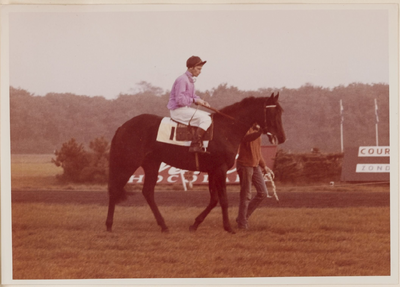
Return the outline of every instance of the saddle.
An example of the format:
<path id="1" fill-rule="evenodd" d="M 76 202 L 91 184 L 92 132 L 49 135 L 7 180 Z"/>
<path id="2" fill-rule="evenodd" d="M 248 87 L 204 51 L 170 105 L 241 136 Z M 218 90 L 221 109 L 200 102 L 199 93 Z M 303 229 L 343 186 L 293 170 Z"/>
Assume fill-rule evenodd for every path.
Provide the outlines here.
<path id="1" fill-rule="evenodd" d="M 176 134 L 175 136 L 177 141 L 192 141 L 194 132 L 197 127 L 195 127 L 177 122 L 173 120 L 171 120 L 177 123 L 176 130 L 177 131 L 174 131 L 174 127 L 172 128 L 171 133 L 171 134 L 175 132 Z M 208 141 L 212 140 L 213 136 L 213 122 L 210 127 L 207 130 L 203 137 L 203 140 L 207 140 Z"/>
<path id="2" fill-rule="evenodd" d="M 172 144 L 186 146 L 190 146 L 190 144 L 193 139 L 193 134 L 196 128 L 196 127 L 180 123 L 174 120 L 169 117 L 164 117 L 161 122 L 158 130 L 157 137 L 156 141 Z M 213 128 L 214 124 L 213 122 L 207 130 L 203 137 L 203 140 L 206 146 L 208 145 L 208 141 L 212 140 L 213 136 Z"/>

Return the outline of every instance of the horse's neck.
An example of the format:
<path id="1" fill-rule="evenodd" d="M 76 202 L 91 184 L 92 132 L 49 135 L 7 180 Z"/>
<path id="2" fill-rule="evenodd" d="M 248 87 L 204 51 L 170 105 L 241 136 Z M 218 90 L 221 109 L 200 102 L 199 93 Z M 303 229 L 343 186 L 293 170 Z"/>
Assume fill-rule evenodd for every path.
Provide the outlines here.
<path id="1" fill-rule="evenodd" d="M 262 99 L 250 99 L 247 101 L 243 101 L 238 105 L 226 108 L 222 110 L 222 112 L 234 118 L 236 120 L 233 122 L 226 119 L 222 119 L 222 115 L 218 115 L 218 117 L 221 117 L 221 123 L 224 122 L 221 127 L 220 132 L 222 132 L 224 137 L 228 138 L 232 144 L 239 145 L 241 141 L 245 135 L 254 123 L 257 122 L 261 125 L 262 123 L 259 121 L 263 120 L 262 110 L 260 110 L 260 107 Z"/>
<path id="2" fill-rule="evenodd" d="M 236 121 L 232 123 L 232 121 L 227 120 L 226 122 L 224 119 L 224 123 L 221 127 L 220 132 L 222 132 L 223 136 L 229 139 L 230 143 L 235 145 L 239 145 L 243 138 L 251 127 L 252 126 L 252 122 L 248 120 L 243 120 L 244 118 L 239 117 L 235 117 Z"/>
<path id="3" fill-rule="evenodd" d="M 252 126 L 246 126 L 245 129 L 242 125 L 242 127 L 236 129 L 236 131 L 232 136 L 233 141 L 238 145 L 241 143 L 244 137 L 250 128 Z"/>
<path id="4" fill-rule="evenodd" d="M 237 130 L 238 134 L 240 134 L 244 136 L 256 120 L 256 116 L 258 112 L 256 108 L 248 109 L 242 108 L 235 112 L 235 114 L 231 114 L 231 116 L 235 118 L 235 125 L 234 129 Z"/>

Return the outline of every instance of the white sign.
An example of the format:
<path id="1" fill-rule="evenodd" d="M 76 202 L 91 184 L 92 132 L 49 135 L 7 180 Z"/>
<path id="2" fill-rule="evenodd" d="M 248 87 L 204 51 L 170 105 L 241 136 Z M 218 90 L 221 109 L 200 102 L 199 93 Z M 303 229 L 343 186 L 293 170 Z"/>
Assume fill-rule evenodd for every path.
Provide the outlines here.
<path id="1" fill-rule="evenodd" d="M 390 164 L 357 164 L 356 168 L 356 172 L 359 173 L 389 173 L 390 171 Z"/>
<path id="2" fill-rule="evenodd" d="M 390 146 L 361 146 L 359 147 L 358 156 L 361 157 L 389 157 L 390 155 Z"/>

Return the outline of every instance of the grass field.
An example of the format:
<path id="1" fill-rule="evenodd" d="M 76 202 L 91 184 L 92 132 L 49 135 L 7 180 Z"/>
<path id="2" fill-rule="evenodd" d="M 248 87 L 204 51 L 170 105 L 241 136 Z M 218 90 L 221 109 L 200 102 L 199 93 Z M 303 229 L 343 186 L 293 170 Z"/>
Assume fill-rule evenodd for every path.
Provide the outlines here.
<path id="1" fill-rule="evenodd" d="M 282 202 L 279 206 L 271 199 L 260 207 L 250 219 L 250 230 L 231 235 L 223 231 L 220 207 L 215 208 L 195 233 L 190 233 L 188 228 L 203 209 L 208 200 L 207 192 L 158 191 L 156 195 L 157 202 L 170 230 L 168 234 L 161 233 L 149 208 L 138 191 L 134 192 L 127 202 L 117 206 L 113 233 L 106 232 L 104 223 L 107 211 L 105 185 L 91 191 L 94 187 L 70 186 L 61 186 L 55 181 L 45 181 L 61 171 L 52 168 L 43 157 L 12 157 L 12 182 L 25 182 L 21 185 L 13 185 L 12 222 L 13 265 L 14 279 L 83 279 L 106 278 L 197 278 L 262 277 L 325 276 L 390 276 L 390 211 L 388 199 L 389 186 L 372 186 L 318 187 L 310 188 L 285 186 L 283 192 L 278 191 Z M 237 213 L 237 187 L 230 186 L 230 216 L 232 225 Z M 31 180 L 40 177 L 39 181 Z"/>
<path id="2" fill-rule="evenodd" d="M 56 179 L 56 175 L 62 173 L 62 168 L 58 167 L 50 160 L 56 156 L 50 154 L 43 155 L 11 155 L 11 172 L 12 176 L 11 181 L 12 188 L 49 188 L 57 185 Z"/>
<path id="3" fill-rule="evenodd" d="M 101 278 L 166 278 L 241 277 L 332 276 L 355 276 L 390 275 L 389 213 L 387 208 L 316 209 L 308 210 L 260 209 L 251 220 L 251 230 L 231 235 L 222 230 L 220 211 L 216 209 L 206 220 L 196 233 L 189 233 L 188 227 L 201 209 L 188 207 L 161 207 L 172 232 L 162 235 L 148 207 L 131 208 L 127 207 L 117 207 L 116 217 L 117 221 L 113 233 L 107 233 L 104 226 L 106 208 L 94 205 L 82 206 L 42 204 L 21 204 L 13 207 L 13 219 L 14 279 L 78 279 Z M 236 215 L 237 209 L 232 207 L 230 211 L 231 219 Z"/>
<path id="4" fill-rule="evenodd" d="M 63 173 L 63 169 L 50 161 L 56 157 L 52 154 L 18 154 L 11 156 L 11 183 L 12 189 L 37 190 L 35 189 L 58 190 L 66 190 L 64 189 L 72 190 L 76 189 L 93 190 L 106 190 L 106 186 L 93 184 L 89 185 L 81 184 L 72 184 L 62 183 L 56 180 L 56 175 L 59 175 Z"/>

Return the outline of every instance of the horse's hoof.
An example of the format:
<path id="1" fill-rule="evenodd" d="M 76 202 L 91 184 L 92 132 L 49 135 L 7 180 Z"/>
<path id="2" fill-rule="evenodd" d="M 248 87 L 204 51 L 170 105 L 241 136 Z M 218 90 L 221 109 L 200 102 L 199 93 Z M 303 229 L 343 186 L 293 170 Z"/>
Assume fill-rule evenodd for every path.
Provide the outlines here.
<path id="1" fill-rule="evenodd" d="M 224 228 L 225 230 L 226 231 L 231 234 L 236 234 L 236 232 L 231 228 Z"/>
<path id="2" fill-rule="evenodd" d="M 189 231 L 191 232 L 195 232 L 197 229 L 198 228 L 193 225 L 189 227 Z"/>
<path id="3" fill-rule="evenodd" d="M 169 233 L 169 229 L 167 228 L 162 228 L 161 232 L 164 233 Z"/>

